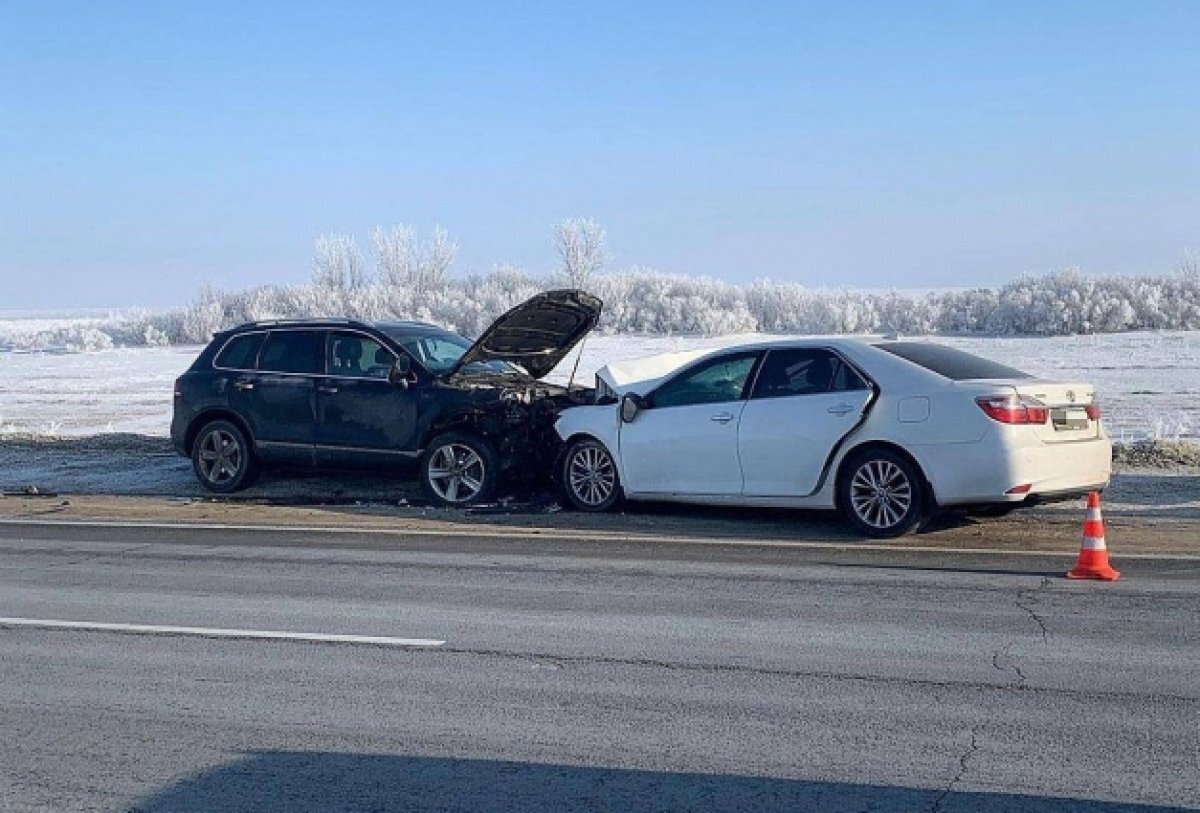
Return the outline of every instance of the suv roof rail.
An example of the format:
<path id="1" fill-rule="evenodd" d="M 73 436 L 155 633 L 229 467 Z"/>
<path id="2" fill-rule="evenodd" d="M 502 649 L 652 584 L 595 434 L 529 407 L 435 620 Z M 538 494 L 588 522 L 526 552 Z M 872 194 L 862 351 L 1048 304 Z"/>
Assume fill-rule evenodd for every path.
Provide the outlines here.
<path id="1" fill-rule="evenodd" d="M 260 327 L 305 325 L 324 326 L 338 326 L 371 327 L 366 323 L 360 320 L 341 317 L 318 317 L 316 318 L 300 318 L 257 320 L 244 323 L 238 327 Z"/>

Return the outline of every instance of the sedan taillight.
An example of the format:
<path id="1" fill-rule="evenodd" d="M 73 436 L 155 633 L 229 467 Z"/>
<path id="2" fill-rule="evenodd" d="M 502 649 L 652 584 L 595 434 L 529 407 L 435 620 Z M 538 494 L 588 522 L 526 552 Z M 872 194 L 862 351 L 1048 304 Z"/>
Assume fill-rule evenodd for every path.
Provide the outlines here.
<path id="1" fill-rule="evenodd" d="M 1092 403 L 1085 405 L 1086 414 L 1089 420 L 1094 421 L 1099 421 L 1101 416 L 1101 410 L 1098 402 L 1093 401 Z"/>
<path id="2" fill-rule="evenodd" d="M 983 396 L 976 399 L 978 405 L 992 419 L 1005 424 L 1044 424 L 1048 420 L 1049 410 L 1043 403 L 1032 397 L 1012 395 L 1000 395 L 996 396 Z"/>

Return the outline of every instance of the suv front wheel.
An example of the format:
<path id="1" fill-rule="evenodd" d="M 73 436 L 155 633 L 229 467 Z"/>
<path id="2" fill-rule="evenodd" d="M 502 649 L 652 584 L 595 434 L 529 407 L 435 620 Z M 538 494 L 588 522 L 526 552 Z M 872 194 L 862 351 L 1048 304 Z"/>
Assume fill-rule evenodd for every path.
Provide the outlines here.
<path id="1" fill-rule="evenodd" d="M 450 507 L 463 507 L 486 501 L 495 493 L 499 477 L 499 466 L 497 456 L 491 445 L 481 438 L 468 434 L 451 432 L 437 436 L 430 443 L 421 460 L 420 473 L 422 485 L 427 495 L 437 504 Z"/>
<path id="2" fill-rule="evenodd" d="M 216 420 L 205 425 L 198 434 L 193 444 L 191 457 L 195 474 L 200 482 L 207 490 L 218 493 L 231 493 L 251 484 L 257 475 L 257 465 L 247 437 L 238 426 L 226 420 Z"/>

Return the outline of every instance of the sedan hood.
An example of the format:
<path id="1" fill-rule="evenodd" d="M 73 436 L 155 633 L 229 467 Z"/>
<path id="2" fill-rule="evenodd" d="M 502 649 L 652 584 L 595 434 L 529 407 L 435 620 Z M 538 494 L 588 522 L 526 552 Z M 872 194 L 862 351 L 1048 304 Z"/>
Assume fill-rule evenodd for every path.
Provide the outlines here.
<path id="1" fill-rule="evenodd" d="M 597 373 L 598 378 L 602 381 L 618 396 L 631 392 L 645 395 L 665 378 L 683 367 L 714 351 L 703 349 L 665 353 L 642 358 L 611 363 L 601 368 Z"/>
<path id="2" fill-rule="evenodd" d="M 602 307 L 601 300 L 581 290 L 556 290 L 539 294 L 510 310 L 495 321 L 463 355 L 449 372 L 452 376 L 466 365 L 478 362 L 503 361 L 518 365 L 535 378 L 541 378 L 550 372 L 598 322 Z"/>

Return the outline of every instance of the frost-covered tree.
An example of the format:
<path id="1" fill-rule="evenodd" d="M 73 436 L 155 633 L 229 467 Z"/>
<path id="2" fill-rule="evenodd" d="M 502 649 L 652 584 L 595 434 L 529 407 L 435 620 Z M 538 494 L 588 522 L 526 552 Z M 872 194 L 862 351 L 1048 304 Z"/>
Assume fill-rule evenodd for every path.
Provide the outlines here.
<path id="1" fill-rule="evenodd" d="M 362 288 L 367 282 L 363 257 L 353 237 L 345 234 L 328 234 L 319 236 L 315 243 L 313 282 L 320 287 L 342 292 Z"/>
<path id="2" fill-rule="evenodd" d="M 458 250 L 457 244 L 452 241 L 446 229 L 436 225 L 426 240 L 420 242 L 415 228 L 402 224 L 386 229 L 377 227 L 372 237 L 376 253 L 379 281 L 393 288 L 392 299 L 415 301 L 429 292 L 445 285 Z"/>
<path id="3" fill-rule="evenodd" d="M 440 287 L 446 283 L 450 269 L 457 255 L 458 247 L 451 239 L 446 229 L 436 225 L 421 248 L 420 259 L 422 291 Z"/>
<path id="4" fill-rule="evenodd" d="M 1190 249 L 1186 249 L 1182 258 L 1177 266 L 1177 271 L 1179 275 L 1192 280 L 1200 280 L 1200 254 Z"/>
<path id="5" fill-rule="evenodd" d="M 590 218 L 567 218 L 554 225 L 555 247 L 561 262 L 560 273 L 571 288 L 585 288 L 595 275 L 601 271 L 607 259 L 606 231 L 598 222 Z"/>
<path id="6" fill-rule="evenodd" d="M 377 270 L 377 279 L 382 283 L 390 286 L 403 287 L 411 286 L 418 274 L 416 270 L 417 260 L 416 237 L 415 230 L 411 227 L 401 224 L 387 229 L 381 226 L 377 226 L 372 236 L 376 256 Z"/>
<path id="7" fill-rule="evenodd" d="M 193 302 L 185 311 L 180 328 L 180 339 L 186 343 L 205 343 L 224 326 L 225 320 L 224 315 L 223 296 L 215 287 L 206 284 L 202 286 Z"/>
<path id="8" fill-rule="evenodd" d="M 498 315 L 550 285 L 581 284 L 605 301 L 600 330 L 619 333 L 720 335 L 751 331 L 804 334 L 897 332 L 912 334 L 1068 335 L 1131 330 L 1200 330 L 1200 261 L 1189 253 L 1174 273 L 1162 275 L 1088 277 L 1074 269 L 1036 276 L 1022 276 L 998 288 L 921 294 L 814 290 L 796 284 L 759 280 L 747 285 L 661 272 L 636 266 L 613 273 L 596 274 L 603 256 L 603 231 L 590 220 L 589 225 L 565 228 L 564 271 L 540 280 L 511 265 L 495 266 L 490 273 L 449 277 L 457 248 L 443 229 L 434 229 L 424 242 L 407 226 L 376 230 L 373 236 L 379 280 L 368 280 L 352 237 L 339 234 L 318 239 L 313 283 L 293 286 L 264 286 L 225 292 L 205 285 L 187 307 L 157 312 L 129 311 L 81 323 L 29 331 L 0 325 L 0 345 L 23 349 L 55 347 L 98 349 L 115 345 L 148 346 L 207 342 L 216 331 L 247 321 L 276 318 L 350 316 L 370 320 L 397 318 L 426 320 L 470 336 L 477 335 Z"/>

